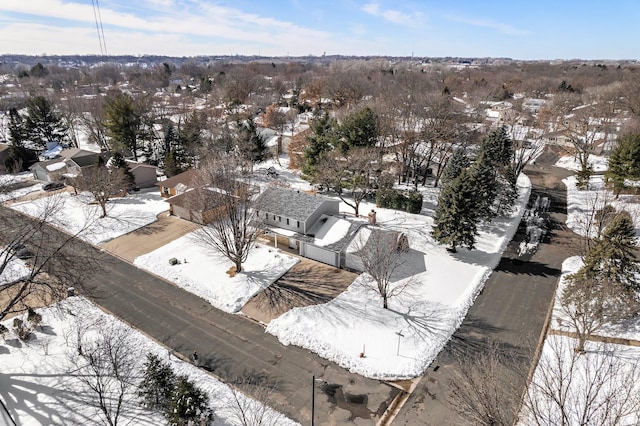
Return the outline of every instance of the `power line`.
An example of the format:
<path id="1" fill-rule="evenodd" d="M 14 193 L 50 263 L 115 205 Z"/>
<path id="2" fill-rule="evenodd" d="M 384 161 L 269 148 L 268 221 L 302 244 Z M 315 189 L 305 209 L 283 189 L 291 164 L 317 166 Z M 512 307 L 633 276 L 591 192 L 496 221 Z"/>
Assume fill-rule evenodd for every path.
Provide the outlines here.
<path id="1" fill-rule="evenodd" d="M 97 30 L 101 53 L 103 56 L 107 55 L 107 51 L 106 42 L 104 35 L 104 31 L 102 22 L 100 9 L 99 4 L 99 0 L 92 0 L 93 9 L 95 22 L 96 22 L 96 30 Z"/>

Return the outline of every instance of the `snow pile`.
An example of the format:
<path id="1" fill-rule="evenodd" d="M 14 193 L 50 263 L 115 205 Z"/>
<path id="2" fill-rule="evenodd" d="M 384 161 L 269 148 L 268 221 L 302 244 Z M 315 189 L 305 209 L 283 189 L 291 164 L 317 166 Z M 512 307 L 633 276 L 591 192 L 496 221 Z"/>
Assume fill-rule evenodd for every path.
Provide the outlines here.
<path id="1" fill-rule="evenodd" d="M 194 231 L 162 247 L 135 259 L 134 264 L 155 274 L 203 298 L 217 308 L 230 313 L 239 311 L 253 296 L 273 283 L 300 260 L 282 253 L 275 249 L 258 244 L 252 249 L 247 260 L 243 265 L 243 271 L 232 277 L 227 273 L 234 264 L 225 257 L 210 249 L 204 248 Z M 170 258 L 177 258 L 181 264 L 169 265 Z"/>
<path id="2" fill-rule="evenodd" d="M 310 350 L 356 373 L 372 378 L 391 379 L 411 378 L 422 374 L 458 327 L 517 229 L 523 211 L 529 198 L 530 183 L 526 175 L 519 179 L 520 195 L 516 212 L 509 218 L 495 220 L 481 231 L 474 250 L 459 249 L 458 253 L 449 253 L 429 236 L 433 221 L 431 217 L 384 209 L 376 209 L 378 222 L 381 228 L 405 233 L 409 238 L 411 249 L 393 285 L 408 285 L 401 295 L 389 300 L 389 309 L 383 309 L 380 296 L 372 289 L 371 277 L 364 274 L 357 278 L 346 291 L 326 304 L 295 308 L 270 322 L 266 330 L 277 337 L 285 345 L 294 344 Z M 376 206 L 365 203 L 360 206 L 361 211 L 367 211 Z"/>
<path id="3" fill-rule="evenodd" d="M 97 423 L 98 410 L 90 405 L 91 395 L 76 376 L 74 363 L 69 359 L 76 349 L 68 346 L 74 337 L 78 318 L 85 324 L 114 323 L 115 327 L 129 329 L 133 348 L 139 355 L 139 367 L 143 364 L 147 353 L 153 353 L 169 363 L 177 375 L 186 375 L 200 388 L 208 394 L 216 425 L 241 425 L 233 409 L 234 397 L 228 386 L 198 368 L 173 356 L 168 357 L 167 350 L 150 339 L 103 312 L 83 298 L 73 297 L 50 307 L 38 310 L 44 320 L 28 341 L 21 342 L 12 334 L 5 336 L 4 345 L 0 345 L 0 363 L 2 370 L 0 377 L 0 390 L 7 408 L 17 423 L 23 426 L 51 424 L 90 424 Z M 151 425 L 165 424 L 166 420 L 158 413 L 145 410 L 135 400 L 127 399 L 125 403 L 127 416 L 120 419 L 122 424 Z M 238 392 L 240 402 L 253 406 L 256 410 L 266 410 L 267 424 L 292 425 L 298 424 Z M 11 321 L 5 321 L 4 325 L 11 329 Z"/>
<path id="4" fill-rule="evenodd" d="M 107 204 L 107 218 L 98 218 L 102 213 L 101 208 L 93 203 L 93 198 L 88 192 L 75 195 L 68 193 L 61 193 L 31 201 L 19 202 L 9 207 L 35 217 L 46 217 L 47 222 L 72 234 L 76 234 L 80 238 L 93 244 L 99 244 L 123 235 L 157 220 L 157 215 L 163 211 L 167 210 L 168 206 L 160 196 L 157 189 L 147 189 L 139 192 L 135 192 L 123 198 L 113 198 Z"/>

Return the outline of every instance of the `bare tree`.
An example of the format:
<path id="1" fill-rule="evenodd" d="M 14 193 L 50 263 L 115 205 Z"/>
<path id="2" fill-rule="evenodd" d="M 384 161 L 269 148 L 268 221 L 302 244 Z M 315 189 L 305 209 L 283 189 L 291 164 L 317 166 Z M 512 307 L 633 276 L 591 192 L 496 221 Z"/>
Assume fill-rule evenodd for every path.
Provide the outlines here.
<path id="1" fill-rule="evenodd" d="M 82 175 L 76 179 L 80 188 L 91 193 L 102 210 L 102 214 L 99 218 L 103 218 L 108 215 L 107 206 L 108 201 L 114 196 L 125 190 L 130 185 L 123 170 L 119 168 L 108 168 L 102 165 L 97 165 L 83 170 Z"/>
<path id="2" fill-rule="evenodd" d="M 516 356 L 494 344 L 490 344 L 485 349 L 471 355 L 467 353 L 458 356 L 455 365 L 454 375 L 449 381 L 451 401 L 452 405 L 459 414 L 477 425 L 494 426 L 503 426 L 512 425 L 520 403 L 519 396 L 522 392 L 518 385 L 526 368 Z"/>
<path id="3" fill-rule="evenodd" d="M 332 151 L 324 155 L 319 162 L 316 175 L 314 181 L 336 192 L 338 196 L 344 203 L 353 208 L 356 217 L 359 213 L 360 203 L 368 196 L 373 194 L 379 182 L 383 167 L 378 160 L 379 156 L 377 148 L 367 147 L 353 148 L 344 153 Z"/>
<path id="4" fill-rule="evenodd" d="M 388 300 L 404 292 L 412 283 L 411 278 L 399 279 L 394 275 L 406 264 L 406 253 L 409 249 L 409 244 L 405 234 L 396 231 L 379 229 L 381 228 L 363 228 L 354 242 L 351 251 L 356 257 L 356 269 L 361 269 L 372 277 L 372 282 L 366 283 L 382 298 L 382 307 L 388 310 Z"/>
<path id="5" fill-rule="evenodd" d="M 86 388 L 91 397 L 92 404 L 97 408 L 102 421 L 111 426 L 116 426 L 123 415 L 131 413 L 138 407 L 134 404 L 140 372 L 139 360 L 142 354 L 138 352 L 130 329 L 109 318 L 102 318 L 94 323 L 80 320 L 76 323 L 76 328 L 67 336 L 68 350 L 67 357 L 74 367 L 76 377 Z"/>
<path id="6" fill-rule="evenodd" d="M 198 185 L 200 189 L 200 198 L 197 202 L 208 212 L 204 220 L 207 225 L 200 228 L 195 234 L 197 239 L 203 246 L 221 254 L 234 263 L 237 272 L 242 272 L 242 265 L 247 259 L 256 240 L 261 233 L 257 219 L 253 213 L 256 206 L 256 190 L 250 183 L 243 180 L 241 171 L 243 167 L 239 158 L 225 153 L 214 157 L 210 157 L 199 169 Z"/>
<path id="7" fill-rule="evenodd" d="M 282 415 L 272 408 L 278 405 L 276 400 L 277 384 L 266 383 L 262 380 L 245 380 L 239 378 L 229 385 L 230 397 L 225 403 L 226 408 L 230 411 L 232 416 L 243 426 L 276 426 L 280 424 Z M 245 394 L 251 395 L 251 397 L 246 396 Z"/>
<path id="8" fill-rule="evenodd" d="M 616 347 L 601 343 L 593 345 L 585 355 L 573 351 L 571 340 L 560 336 L 548 336 L 540 359 L 524 399 L 520 422 L 529 425 L 557 425 L 562 426 L 577 425 L 610 426 L 635 423 L 640 417 L 640 393 L 637 388 L 637 384 L 640 379 L 640 360 L 632 348 Z"/>
<path id="9" fill-rule="evenodd" d="M 49 227 L 48 223 L 64 206 L 62 197 L 54 196 L 47 198 L 37 216 L 27 216 L 5 207 L 0 207 L 0 233 L 1 237 L 0 262 L 0 319 L 7 315 L 26 311 L 29 305 L 46 305 L 65 297 L 69 287 L 81 288 L 89 276 L 101 269 L 92 251 L 76 250 L 72 242 L 92 224 L 88 220 L 81 229 L 74 235 L 65 234 Z"/>

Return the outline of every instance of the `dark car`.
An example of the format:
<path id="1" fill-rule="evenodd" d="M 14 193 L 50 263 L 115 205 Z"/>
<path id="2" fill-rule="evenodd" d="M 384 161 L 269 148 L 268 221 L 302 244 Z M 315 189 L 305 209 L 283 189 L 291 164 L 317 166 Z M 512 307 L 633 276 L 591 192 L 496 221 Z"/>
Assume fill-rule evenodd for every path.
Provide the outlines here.
<path id="1" fill-rule="evenodd" d="M 33 257 L 34 257 L 34 255 L 24 244 L 17 242 L 9 246 L 9 249 L 14 253 L 17 258 L 22 259 L 29 259 Z"/>
<path id="2" fill-rule="evenodd" d="M 65 183 L 61 182 L 49 182 L 43 186 L 43 190 L 46 191 L 52 191 L 64 188 L 65 187 Z"/>

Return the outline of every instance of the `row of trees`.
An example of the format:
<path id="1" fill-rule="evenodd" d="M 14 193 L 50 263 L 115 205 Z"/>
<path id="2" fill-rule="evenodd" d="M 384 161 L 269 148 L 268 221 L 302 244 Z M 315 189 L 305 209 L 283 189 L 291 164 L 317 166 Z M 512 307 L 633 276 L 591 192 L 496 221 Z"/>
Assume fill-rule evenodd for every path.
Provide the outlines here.
<path id="1" fill-rule="evenodd" d="M 517 200 L 517 178 L 511 166 L 513 145 L 504 128 L 499 128 L 486 137 L 482 143 L 477 157 L 471 162 L 464 148 L 457 149 L 448 163 L 443 173 L 442 184 L 434 217 L 432 235 L 438 243 L 448 245 L 451 251 L 455 252 L 458 247 L 465 246 L 470 249 L 474 247 L 475 239 L 478 234 L 478 225 L 482 222 L 490 221 L 497 216 L 509 213 Z"/>

